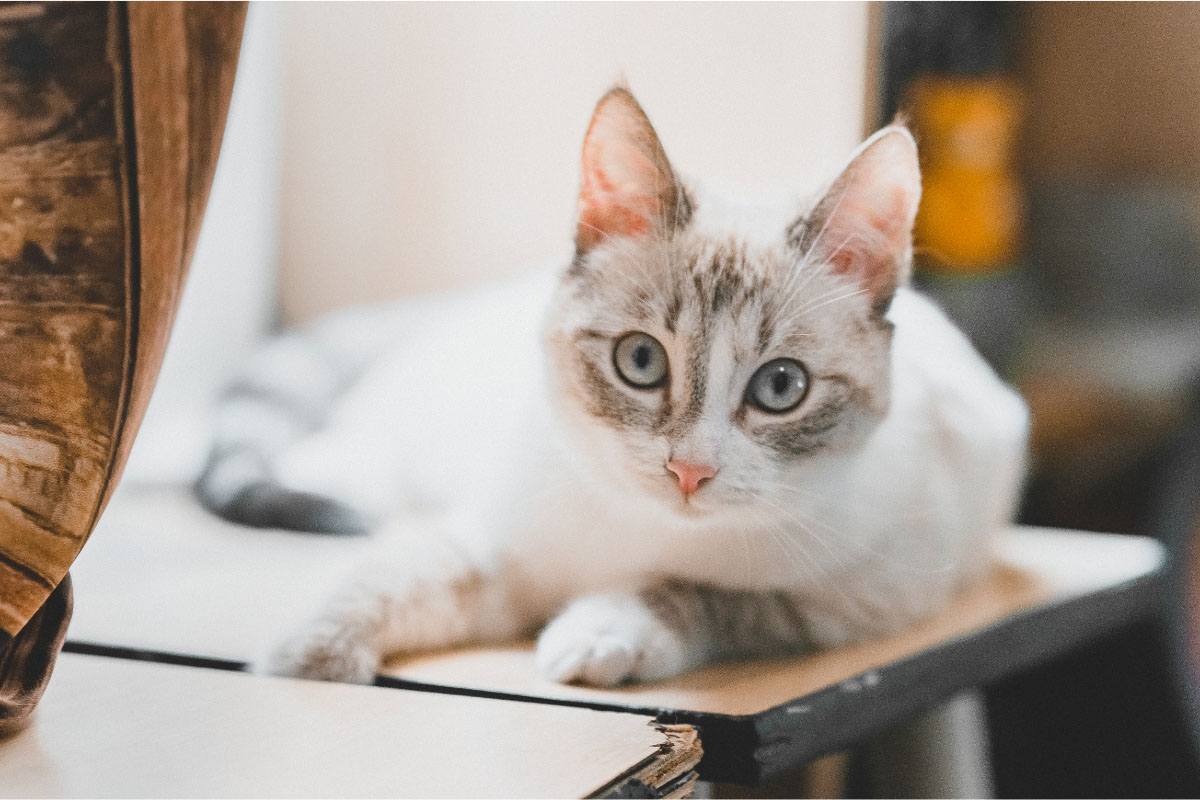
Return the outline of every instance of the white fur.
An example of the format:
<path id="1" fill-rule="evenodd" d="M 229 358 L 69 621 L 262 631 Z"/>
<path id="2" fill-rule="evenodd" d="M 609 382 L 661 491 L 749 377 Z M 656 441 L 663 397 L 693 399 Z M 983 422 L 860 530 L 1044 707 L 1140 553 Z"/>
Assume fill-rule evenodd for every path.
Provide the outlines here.
<path id="1" fill-rule="evenodd" d="M 744 596 L 783 594 L 802 612 L 805 636 L 822 646 L 842 644 L 896 630 L 932 612 L 985 563 L 988 536 L 1009 521 L 1023 472 L 1027 411 L 933 303 L 906 288 L 898 289 L 887 315 L 895 330 L 889 355 L 865 293 L 821 262 L 796 264 L 782 233 L 792 210 L 738 212 L 705 199 L 684 232 L 658 240 L 604 242 L 588 264 L 624 300 L 663 284 L 686 252 L 701 259 L 713 242 L 733 240 L 751 256 L 744 261 L 791 303 L 783 311 L 820 327 L 820 336 L 790 329 L 795 339 L 769 343 L 779 353 L 801 348 L 812 376 L 812 404 L 834 390 L 818 376 L 848 371 L 877 392 L 848 422 L 838 445 L 781 463 L 737 421 L 747 382 L 757 367 L 758 317 L 745 313 L 709 325 L 704 399 L 696 423 L 673 435 L 624 430 L 591 415 L 570 377 L 571 335 L 578 330 L 628 331 L 625 303 L 583 298 L 550 270 L 459 296 L 407 303 L 393 311 L 389 330 L 404 332 L 339 401 L 324 429 L 281 453 L 272 468 L 287 486 L 336 498 L 373 517 L 388 548 L 351 577 L 311 623 L 276 649 L 266 668 L 285 674 L 365 682 L 386 655 L 514 637 L 543 628 L 536 660 L 550 678 L 608 685 L 669 676 L 728 650 L 728 630 L 671 625 L 654 614 L 639 593 L 668 581 Z M 846 245 L 904 252 L 919 190 L 915 150 L 907 133 L 890 128 L 863 145 L 858 173 L 834 187 L 870 222 L 896 197 L 901 224 L 864 231 L 853 219 L 837 219 L 838 240 L 809 251 L 835 255 Z M 686 502 L 663 466 L 671 457 L 716 466 L 719 472 Z M 700 305 L 681 310 L 678 331 L 650 328 L 674 364 L 687 364 L 685 328 L 699 325 Z M 681 379 L 657 394 L 628 388 L 609 376 L 630 401 L 651 410 L 669 397 L 683 408 L 689 390 Z M 790 641 L 790 614 L 782 613 L 765 638 Z"/>
<path id="2" fill-rule="evenodd" d="M 891 410 L 860 451 L 818 459 L 797 475 L 797 492 L 769 496 L 756 505 L 694 518 L 681 516 L 589 465 L 550 399 L 539 346 L 540 323 L 553 293 L 554 275 L 547 272 L 437 305 L 441 311 L 384 358 L 340 403 L 326 432 L 284 453 L 277 467 L 292 485 L 337 496 L 400 528 L 414 508 L 455 510 L 452 520 L 427 536 L 422 554 L 379 557 L 335 599 L 315 622 L 278 651 L 272 671 L 365 681 L 384 655 L 532 631 L 566 605 L 568 610 L 542 636 L 538 661 L 552 678 L 607 683 L 663 676 L 693 663 L 640 613 L 615 614 L 624 601 L 571 601 L 575 598 L 633 591 L 662 576 L 751 591 L 785 590 L 806 596 L 810 628 L 821 644 L 841 644 L 893 630 L 938 608 L 960 581 L 983 563 L 988 535 L 1007 522 L 1021 477 L 1028 414 L 1021 399 L 999 381 L 950 322 L 926 298 L 900 289 L 888 317 L 895 324 Z M 428 590 L 458 569 L 507 583 L 494 594 L 508 605 L 488 610 L 486 624 L 466 624 L 458 600 Z M 344 634 L 377 608 L 386 597 L 390 607 L 420 609 L 380 626 L 373 640 Z M 460 556 L 454 570 L 429 555 L 430 543 Z M 705 446 L 718 448 L 727 431 L 717 430 Z M 324 667 L 305 668 L 318 653 Z"/>

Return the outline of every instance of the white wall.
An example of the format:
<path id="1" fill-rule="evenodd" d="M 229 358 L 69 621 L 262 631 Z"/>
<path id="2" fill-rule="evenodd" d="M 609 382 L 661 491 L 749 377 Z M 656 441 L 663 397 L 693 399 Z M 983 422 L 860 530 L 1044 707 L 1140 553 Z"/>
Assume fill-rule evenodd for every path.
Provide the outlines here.
<path id="1" fill-rule="evenodd" d="M 285 5 L 286 47 L 281 279 L 285 316 L 294 321 L 349 302 L 463 284 L 569 256 L 579 148 L 594 101 L 618 76 L 624 75 L 656 125 L 677 170 L 706 182 L 745 190 L 798 193 L 827 176 L 862 136 L 868 12 L 865 3 L 728 4 L 656 3 L 339 4 L 305 3 Z"/>

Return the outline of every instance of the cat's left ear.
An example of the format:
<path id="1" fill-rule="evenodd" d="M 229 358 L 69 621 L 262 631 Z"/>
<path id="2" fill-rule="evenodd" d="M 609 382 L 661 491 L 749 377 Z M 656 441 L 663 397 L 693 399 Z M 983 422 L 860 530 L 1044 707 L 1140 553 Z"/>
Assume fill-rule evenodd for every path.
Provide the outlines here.
<path id="1" fill-rule="evenodd" d="M 860 146 L 845 169 L 807 217 L 790 231 L 791 242 L 810 258 L 824 260 L 835 272 L 850 277 L 871 295 L 874 307 L 881 311 L 886 310 L 897 288 L 907 282 L 911 269 L 912 233 L 921 193 L 921 183 L 916 143 L 906 127 L 893 125 L 879 131 Z"/>

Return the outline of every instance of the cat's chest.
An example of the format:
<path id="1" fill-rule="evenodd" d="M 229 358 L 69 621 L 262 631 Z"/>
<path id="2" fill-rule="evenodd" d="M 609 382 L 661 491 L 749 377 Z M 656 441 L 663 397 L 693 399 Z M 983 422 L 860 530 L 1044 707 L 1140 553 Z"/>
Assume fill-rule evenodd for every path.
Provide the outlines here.
<path id="1" fill-rule="evenodd" d="M 668 526 L 630 501 L 616 503 L 593 494 L 564 487 L 562 495 L 528 507 L 511 519 L 506 545 L 509 555 L 520 562 L 548 597 L 559 599 L 586 592 L 611 591 L 640 587 L 666 577 L 748 591 L 797 591 L 827 578 L 835 566 L 814 558 L 799 540 L 799 532 L 747 526 L 730 522 L 707 527 Z"/>
<path id="2" fill-rule="evenodd" d="M 614 508 L 584 492 L 563 486 L 558 491 L 542 495 L 542 502 L 523 504 L 510 521 L 505 549 L 553 596 L 570 596 L 585 592 L 617 590 L 643 585 L 650 576 L 662 572 L 670 562 L 674 548 L 669 541 L 645 521 Z"/>

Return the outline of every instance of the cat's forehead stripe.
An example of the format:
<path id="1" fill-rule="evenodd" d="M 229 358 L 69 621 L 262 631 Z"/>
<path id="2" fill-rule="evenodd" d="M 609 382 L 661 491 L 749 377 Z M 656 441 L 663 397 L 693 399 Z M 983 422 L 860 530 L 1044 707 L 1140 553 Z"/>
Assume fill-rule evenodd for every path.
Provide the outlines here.
<path id="1" fill-rule="evenodd" d="M 772 306 L 764 306 L 760 313 L 756 344 L 757 348 L 757 354 L 760 358 L 767 353 L 771 345 L 775 328 L 774 312 Z"/>
<path id="2" fill-rule="evenodd" d="M 691 287 L 698 306 L 701 324 L 711 324 L 712 320 L 727 314 L 735 317 L 745 312 L 747 306 L 759 300 L 765 286 L 765 279 L 761 269 L 764 259 L 752 257 L 745 242 L 737 240 L 729 240 L 723 243 L 706 248 L 690 260 Z"/>
<path id="3" fill-rule="evenodd" d="M 675 334 L 678 320 L 683 304 L 683 298 L 678 288 L 674 288 L 668 295 L 667 303 L 664 315 L 664 325 L 670 334 Z"/>
<path id="4" fill-rule="evenodd" d="M 712 342 L 709 333 L 705 331 L 698 335 L 694 341 L 689 362 L 690 390 L 688 402 L 679 419 L 680 424 L 689 427 L 695 424 L 700 418 L 707 389 L 708 377 L 708 369 L 707 364 Z"/>

